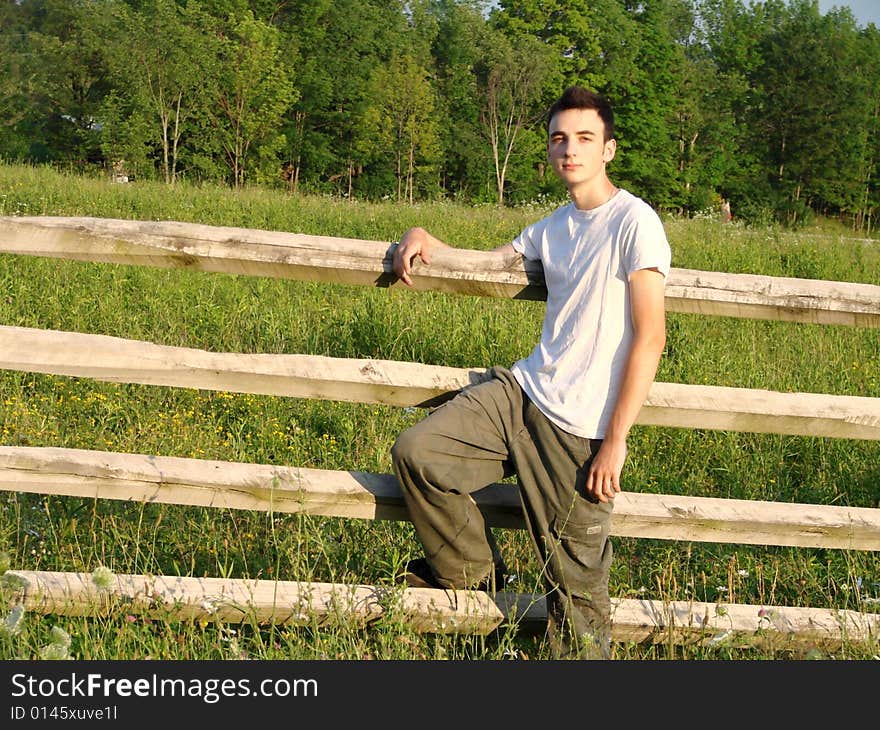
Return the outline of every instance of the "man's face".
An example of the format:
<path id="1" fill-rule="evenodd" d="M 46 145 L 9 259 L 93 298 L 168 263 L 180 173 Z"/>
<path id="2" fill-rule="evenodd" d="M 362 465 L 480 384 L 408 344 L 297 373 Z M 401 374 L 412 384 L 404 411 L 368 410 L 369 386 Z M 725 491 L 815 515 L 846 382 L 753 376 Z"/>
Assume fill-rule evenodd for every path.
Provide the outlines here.
<path id="1" fill-rule="evenodd" d="M 604 140 L 604 124 L 596 109 L 569 109 L 557 113 L 550 122 L 548 133 L 548 158 L 553 169 L 570 190 L 574 186 L 580 186 L 596 180 L 598 175 L 604 173 L 605 164 L 613 159 L 616 149 L 616 140 Z"/>

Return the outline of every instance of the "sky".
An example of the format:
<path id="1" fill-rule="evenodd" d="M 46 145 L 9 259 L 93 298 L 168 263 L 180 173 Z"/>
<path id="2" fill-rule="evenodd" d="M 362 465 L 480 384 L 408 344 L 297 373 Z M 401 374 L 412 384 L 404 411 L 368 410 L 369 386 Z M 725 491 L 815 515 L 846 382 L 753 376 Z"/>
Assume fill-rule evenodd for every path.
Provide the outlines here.
<path id="1" fill-rule="evenodd" d="M 880 0 L 819 0 L 819 4 L 820 12 L 825 13 L 835 7 L 849 7 L 859 26 L 865 26 L 869 23 L 873 23 L 880 28 Z"/>

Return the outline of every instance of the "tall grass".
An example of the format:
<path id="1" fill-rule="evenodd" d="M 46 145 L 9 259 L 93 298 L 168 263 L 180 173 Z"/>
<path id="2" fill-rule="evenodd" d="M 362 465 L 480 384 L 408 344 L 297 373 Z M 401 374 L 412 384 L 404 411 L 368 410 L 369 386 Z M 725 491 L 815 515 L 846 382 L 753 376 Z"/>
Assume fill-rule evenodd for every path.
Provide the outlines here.
<path id="1" fill-rule="evenodd" d="M 508 364 L 528 353 L 539 333 L 544 304 L 428 293 L 1 255 L 0 264 L 0 324 L 96 333 L 216 351 L 290 353 L 390 359 L 464 367 Z M 12 568 L 89 572 L 102 565 L 118 572 L 389 584 L 393 571 L 419 548 L 409 524 L 46 496 L 1 492 L 0 547 Z M 424 415 L 412 409 L 123 384 L 8 371 L 0 374 L 0 444 L 67 447 L 333 469 L 390 472 L 389 449 L 398 432 Z M 549 203 L 515 209 L 467 208 L 444 202 L 406 206 L 292 196 L 275 192 L 147 183 L 117 185 L 24 166 L 0 166 L 0 215 L 88 216 L 193 222 L 391 241 L 412 225 L 422 225 L 455 246 L 486 249 L 505 241 L 553 206 Z M 296 627 L 148 620 L 121 613 L 91 618 L 11 616 L 0 632 L 0 658 L 47 656 L 58 645 L 56 624 L 70 640 L 64 651 L 77 658 L 489 658 L 550 656 L 541 638 L 503 631 L 488 637 L 414 634 L 393 610 L 367 630 L 343 625 Z M 876 442 L 635 426 L 623 478 L 628 491 L 874 507 L 880 507 L 880 449 Z M 611 583 L 612 596 L 874 610 L 880 599 L 880 568 L 872 552 L 616 538 Z M 875 330 L 669 314 L 667 349 L 656 378 L 661 381 L 878 397 L 880 393 L 880 338 Z M 880 283 L 880 244 L 849 239 L 839 230 L 786 231 L 667 219 L 674 267 Z M 614 646 L 618 658 L 765 658 L 818 655 L 808 646 L 797 652 L 662 644 Z M 511 590 L 538 592 L 539 572 L 524 531 L 496 531 L 515 578 Z M 835 658 L 866 658 L 878 653 L 877 645 L 846 645 Z"/>

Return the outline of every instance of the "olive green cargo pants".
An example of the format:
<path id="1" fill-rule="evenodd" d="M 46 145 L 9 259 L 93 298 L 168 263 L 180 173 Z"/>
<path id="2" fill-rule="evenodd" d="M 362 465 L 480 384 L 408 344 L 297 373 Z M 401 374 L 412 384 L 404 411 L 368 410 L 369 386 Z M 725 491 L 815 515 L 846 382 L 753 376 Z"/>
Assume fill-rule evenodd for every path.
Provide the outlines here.
<path id="1" fill-rule="evenodd" d="M 612 503 L 592 502 L 586 497 L 585 486 L 590 463 L 601 442 L 569 434 L 547 419 L 527 397 L 508 369 L 497 367 L 489 371 L 490 380 L 468 387 L 401 434 L 392 448 L 392 461 L 414 529 L 438 582 L 450 588 L 464 588 L 475 585 L 503 562 L 491 533 L 470 494 L 506 476 L 516 475 L 526 523 L 541 564 L 547 593 L 548 633 L 555 658 L 608 658 L 610 651 L 611 608 L 607 582 L 613 551 L 609 537 Z"/>

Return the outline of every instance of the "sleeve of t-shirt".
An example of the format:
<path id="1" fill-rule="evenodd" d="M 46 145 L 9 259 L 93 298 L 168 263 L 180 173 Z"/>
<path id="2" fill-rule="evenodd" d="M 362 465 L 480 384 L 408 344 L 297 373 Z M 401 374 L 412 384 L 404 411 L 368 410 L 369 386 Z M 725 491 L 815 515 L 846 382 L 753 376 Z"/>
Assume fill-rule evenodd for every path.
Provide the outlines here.
<path id="1" fill-rule="evenodd" d="M 536 260 L 541 258 L 540 254 L 539 243 L 545 224 L 545 219 L 536 222 L 526 227 L 512 242 L 514 250 L 525 258 L 532 260 Z"/>
<path id="2" fill-rule="evenodd" d="M 641 269 L 656 268 L 667 278 L 671 264 L 671 251 L 665 231 L 660 218 L 653 209 L 645 208 L 632 224 L 625 251 L 624 262 L 627 275 Z"/>

